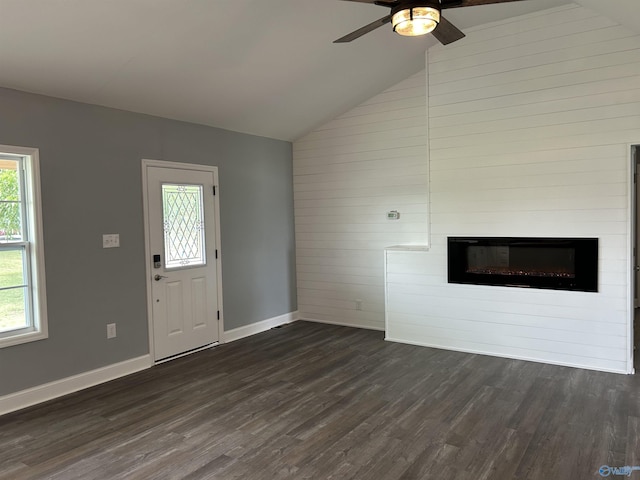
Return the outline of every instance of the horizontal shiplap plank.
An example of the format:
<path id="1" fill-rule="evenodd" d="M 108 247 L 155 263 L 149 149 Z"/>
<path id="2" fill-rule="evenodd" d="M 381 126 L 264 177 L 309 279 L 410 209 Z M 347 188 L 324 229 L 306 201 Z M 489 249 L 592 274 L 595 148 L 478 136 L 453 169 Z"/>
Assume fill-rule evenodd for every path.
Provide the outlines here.
<path id="1" fill-rule="evenodd" d="M 387 185 L 411 183 L 415 179 L 422 183 L 426 183 L 427 173 L 427 169 L 426 165 L 418 165 L 413 167 L 409 167 L 400 171 L 394 170 L 390 172 L 385 170 L 372 170 L 354 174 L 336 174 L 330 173 L 322 175 L 315 175 L 312 179 L 307 176 L 300 181 L 294 181 L 294 190 L 298 192 L 306 191 L 327 190 L 337 190 L 354 186 L 358 187 L 383 186 Z"/>
<path id="2" fill-rule="evenodd" d="M 626 228 L 621 232 L 610 232 L 610 228 L 620 223 L 626 226 L 627 220 L 627 216 L 624 210 L 558 210 L 554 211 L 553 221 L 564 224 L 575 223 L 575 224 L 586 223 L 593 224 L 602 223 L 601 233 L 614 234 L 622 234 L 626 233 Z M 469 216 L 462 212 L 450 212 L 448 213 L 432 213 L 431 218 L 432 222 L 440 224 L 451 224 L 469 220 Z M 539 223 L 547 223 L 549 220 L 549 210 L 531 210 L 524 212 L 515 212 L 506 210 L 506 212 L 515 213 L 519 215 L 524 221 Z M 475 212 L 473 218 L 473 223 L 494 223 L 500 221 L 499 217 L 503 217 L 505 212 L 501 209 L 497 209 L 491 212 Z M 604 224 L 608 224 L 608 228 L 605 228 Z"/>
<path id="3" fill-rule="evenodd" d="M 480 155 L 507 155 L 512 154 L 516 155 L 520 152 L 525 151 L 533 152 L 538 151 L 542 153 L 552 149 L 559 150 L 575 148 L 576 146 L 585 147 L 591 146 L 595 147 L 612 145 L 621 146 L 637 142 L 638 128 L 627 128 L 626 123 L 622 130 L 613 128 L 602 131 L 594 131 L 590 133 L 559 135 L 547 138 L 538 138 L 534 136 L 524 140 L 512 141 L 506 135 L 503 139 L 487 144 Z M 447 148 L 435 149 L 430 150 L 430 158 L 434 161 L 449 161 L 460 158 L 467 158 L 478 153 L 478 149 L 473 145 L 456 146 Z"/>
<path id="4" fill-rule="evenodd" d="M 450 317 L 444 308 L 435 309 L 422 313 L 413 311 L 405 306 L 396 309 L 391 304 L 388 308 L 394 313 L 394 323 L 408 325 L 423 326 L 431 328 L 444 328 L 452 330 L 485 333 L 492 330 L 498 332 L 502 335 L 540 340 L 559 341 L 579 345 L 587 346 L 599 343 L 603 346 L 614 348 L 626 338 L 626 330 L 622 324 L 614 328 L 607 328 L 607 323 L 574 321 L 565 323 L 560 318 L 550 319 L 546 317 L 538 317 L 534 315 L 512 314 L 506 319 L 504 315 L 481 312 L 475 316 L 472 309 L 460 309 L 459 315 L 454 318 Z"/>
<path id="5" fill-rule="evenodd" d="M 462 91 L 444 91 L 438 95 L 431 95 L 430 100 L 430 105 L 435 106 L 448 105 L 470 101 L 526 94 L 570 86 L 607 81 L 614 79 L 630 77 L 636 77 L 640 68 L 640 64 L 636 61 L 612 67 L 582 71 L 559 73 L 535 79 L 522 80 L 514 83 L 509 83 Z"/>
<path id="6" fill-rule="evenodd" d="M 565 29 L 555 29 L 554 34 L 546 38 L 538 38 L 538 41 L 529 41 L 527 33 L 519 34 L 513 37 L 519 39 L 508 45 L 503 44 L 504 39 L 497 39 L 477 46 L 485 48 L 470 55 L 430 64 L 429 71 L 432 76 L 453 71 L 459 72 L 474 69 L 475 73 L 491 74 L 504 69 L 505 61 L 512 65 L 538 65 L 542 63 L 552 63 L 561 58 L 566 59 L 592 55 L 600 52 L 599 47 L 602 43 L 615 42 L 633 37 L 633 33 L 621 28 L 609 19 L 604 19 L 602 28 L 594 29 L 588 29 L 591 20 L 580 23 L 571 23 L 567 29 L 575 28 L 575 34 L 565 35 Z M 464 73 L 457 77 L 462 78 Z M 535 34 L 530 36 L 535 39 Z M 620 50 L 619 46 L 616 51 Z"/>
<path id="7" fill-rule="evenodd" d="M 398 162 L 402 163 L 403 159 L 409 158 L 413 159 L 417 156 L 425 157 L 426 153 L 426 143 L 418 143 L 410 145 L 396 146 L 394 148 L 370 149 L 363 148 L 363 149 L 345 153 L 337 153 L 328 149 L 320 149 L 315 152 L 315 156 L 311 156 L 308 158 L 303 158 L 299 155 L 295 155 L 293 168 L 295 177 L 298 168 L 313 167 L 324 165 L 331 169 L 333 165 L 338 165 L 380 160 L 386 160 L 390 162 Z"/>
<path id="8" fill-rule="evenodd" d="M 301 257 L 297 265 L 303 267 L 318 265 L 327 267 L 331 266 L 342 267 L 353 267 L 357 268 L 366 267 L 377 267 L 379 273 L 384 269 L 382 255 L 366 256 L 344 255 L 340 256 L 327 253 L 324 255 L 309 255 Z"/>
<path id="9" fill-rule="evenodd" d="M 414 296 L 407 294 L 389 295 L 389 302 L 388 307 L 391 312 L 450 318 L 466 318 L 475 311 L 474 321 L 481 323 L 492 323 L 494 317 L 517 316 L 528 316 L 554 318 L 558 317 L 576 320 L 626 325 L 625 311 L 617 311 L 612 319 L 612 309 L 605 306 L 597 309 L 575 306 L 556 305 L 552 303 L 554 297 L 550 296 L 546 303 L 542 305 L 531 303 L 519 303 L 496 300 L 484 300 L 479 298 L 420 296 Z"/>
<path id="10" fill-rule="evenodd" d="M 295 193 L 297 198 L 301 200 L 320 199 L 334 199 L 388 197 L 386 196 L 411 197 L 422 194 L 426 195 L 426 176 L 418 178 L 412 177 L 408 178 L 403 182 L 398 182 L 390 179 L 382 186 L 385 188 L 372 188 L 372 184 L 361 186 L 355 186 L 342 188 L 306 191 L 297 190 Z"/>
<path id="11" fill-rule="evenodd" d="M 579 116 L 582 111 L 588 109 L 605 109 L 634 102 L 640 97 L 640 88 L 625 89 L 621 90 L 598 92 L 586 97 L 561 98 L 544 101 L 540 99 L 533 103 L 526 103 L 526 107 L 518 105 L 496 107 L 492 105 L 490 111 L 484 110 L 470 111 L 458 113 L 446 113 L 438 117 L 430 116 L 430 128 L 438 129 L 445 128 L 455 131 L 456 128 L 466 125 L 472 126 L 486 122 L 497 122 L 503 120 L 517 119 L 521 123 L 524 114 L 526 121 L 534 121 L 537 116 L 547 115 L 552 119 L 554 114 Z M 640 55 L 634 51 L 635 56 Z"/>
<path id="12" fill-rule="evenodd" d="M 342 163 L 330 163 L 332 164 L 317 162 L 315 164 L 304 166 L 296 165 L 294 168 L 294 182 L 299 183 L 305 183 L 309 177 L 315 175 L 333 175 L 356 174 L 360 172 L 382 171 L 400 175 L 406 169 L 423 166 L 427 163 L 424 155 L 406 155 L 398 158 L 394 157 L 394 165 L 389 165 L 389 157 L 346 162 Z"/>
<path id="13" fill-rule="evenodd" d="M 534 211 L 543 211 L 547 213 L 555 209 L 574 212 L 585 211 L 593 212 L 605 210 L 615 211 L 618 215 L 626 207 L 627 199 L 625 195 L 609 196 L 590 199 L 578 199 L 565 196 L 563 197 L 554 194 L 558 189 L 545 189 L 545 195 L 541 196 L 538 190 L 531 188 L 526 190 L 527 196 L 518 195 L 519 191 L 515 189 L 503 192 L 499 199 L 494 198 L 485 198 L 483 194 L 466 196 L 462 197 L 458 192 L 450 192 L 432 200 L 435 208 L 431 209 L 433 213 L 454 213 L 468 207 L 473 202 L 475 212 L 487 213 L 492 212 L 504 212 L 518 213 Z"/>
<path id="14" fill-rule="evenodd" d="M 369 311 L 344 308 L 338 308 L 326 305 L 304 305 L 304 314 L 317 314 L 325 316 L 330 316 L 337 319 L 342 318 L 347 324 L 349 319 L 357 319 L 361 321 L 379 322 L 384 321 L 384 312 L 380 311 Z"/>
<path id="15" fill-rule="evenodd" d="M 612 53 L 579 58 L 563 59 L 556 63 L 532 66 L 471 78 L 453 78 L 442 84 L 430 83 L 429 88 L 429 94 L 434 97 L 449 94 L 466 92 L 491 88 L 501 85 L 511 87 L 516 86 L 521 82 L 531 83 L 538 82 L 546 77 L 554 77 L 567 74 L 572 75 L 579 72 L 583 78 L 578 78 L 578 83 L 591 80 L 591 75 L 597 74 L 597 70 L 608 70 L 612 67 L 616 67 L 635 64 L 638 60 L 636 48 L 631 50 L 616 51 Z"/>
<path id="16" fill-rule="evenodd" d="M 598 135 L 602 136 L 608 132 L 619 132 L 623 130 L 640 130 L 640 109 L 635 115 L 615 117 L 610 119 L 597 119 L 584 121 L 576 117 L 573 122 L 560 125 L 548 125 L 525 128 L 520 128 L 515 121 L 514 128 L 505 131 L 501 129 L 477 134 L 469 134 L 462 136 L 435 138 L 430 140 L 433 150 L 452 148 L 463 148 L 476 145 L 481 137 L 483 141 L 497 144 L 508 139 L 509 143 L 525 142 L 535 138 L 538 142 L 559 138 L 572 137 L 576 138 L 584 135 L 593 136 Z"/>
<path id="17" fill-rule="evenodd" d="M 615 169 L 617 170 L 589 171 L 563 175 L 549 174 L 543 172 L 535 175 L 506 175 L 496 176 L 491 174 L 481 175 L 486 172 L 477 172 L 481 179 L 471 178 L 461 173 L 455 181 L 455 189 L 464 192 L 477 187 L 480 181 L 483 190 L 510 188 L 510 189 L 523 187 L 530 188 L 550 188 L 555 186 L 606 185 L 610 187 L 627 183 L 627 174 L 625 170 Z M 451 178 L 452 172 L 439 172 L 432 174 L 432 183 L 437 184 L 438 188 L 433 187 L 432 191 L 437 192 L 448 188 L 446 178 Z M 309 194 L 312 192 L 304 192 Z"/>
<path id="18" fill-rule="evenodd" d="M 629 92 L 634 93 L 638 90 L 638 75 L 631 75 L 625 77 L 595 81 L 588 81 L 578 84 L 560 86 L 553 88 L 545 88 L 507 95 L 498 95 L 490 97 L 472 99 L 468 101 L 437 105 L 430 105 L 429 111 L 432 118 L 483 111 L 491 121 L 491 110 L 502 109 L 513 107 L 520 107 L 522 116 L 527 116 L 527 110 L 530 105 L 534 106 L 539 103 L 559 101 L 565 101 L 569 99 L 574 99 L 571 103 L 573 108 L 590 104 L 586 101 L 593 95 L 600 95 L 606 92 L 610 93 L 625 92 L 629 95 L 629 100 L 633 101 L 634 97 L 630 96 Z"/>
<path id="19" fill-rule="evenodd" d="M 628 186 L 626 181 L 615 184 L 603 184 L 567 185 L 559 184 L 551 186 L 545 184 L 543 197 L 538 186 L 527 186 L 503 185 L 499 188 L 489 189 L 480 184 L 470 185 L 465 189 L 454 186 L 448 189 L 444 188 L 436 192 L 431 192 L 432 208 L 439 212 L 442 204 L 442 211 L 450 211 L 455 208 L 455 202 L 448 203 L 451 197 L 455 196 L 459 206 L 458 211 L 468 207 L 469 202 L 494 202 L 514 202 L 519 211 L 523 211 L 523 207 L 530 206 L 524 210 L 538 209 L 539 202 L 543 202 L 549 198 L 554 204 L 547 210 L 552 212 L 555 208 L 566 209 L 565 202 L 575 202 L 583 199 L 587 208 L 600 198 L 606 199 L 603 201 L 625 202 L 622 206 L 626 207 L 626 190 Z M 500 209 L 510 210 L 509 206 L 504 206 Z M 484 211 L 481 207 L 476 211 Z"/>
<path id="20" fill-rule="evenodd" d="M 383 272 L 383 265 L 356 266 L 348 264 L 337 265 L 333 264 L 324 264 L 320 265 L 316 264 L 303 264 L 298 265 L 298 275 L 307 276 L 304 274 L 325 274 L 348 275 L 366 276 L 369 277 L 378 278 L 382 276 Z"/>
<path id="21" fill-rule="evenodd" d="M 430 163 L 430 171 L 451 170 L 466 170 L 470 168 L 498 167 L 515 168 L 519 165 L 538 165 L 542 166 L 547 163 L 581 162 L 598 161 L 605 167 L 609 166 L 611 162 L 624 162 L 628 160 L 629 153 L 627 145 L 611 144 L 613 145 L 585 146 L 576 146 L 559 150 L 552 149 L 548 150 L 524 151 L 500 155 L 481 152 L 472 157 L 459 158 L 454 162 L 441 159 L 432 159 Z"/>
<path id="22" fill-rule="evenodd" d="M 359 298 L 339 299 L 329 298 L 324 295 L 319 295 L 315 292 L 304 291 L 300 293 L 298 300 L 301 305 L 304 305 L 307 310 L 311 307 L 329 307 L 335 311 L 336 309 L 360 312 L 376 313 L 375 319 L 379 319 L 381 314 L 384 315 L 384 304 L 381 297 L 377 302 L 366 301 Z"/>
<path id="23" fill-rule="evenodd" d="M 459 125 L 454 128 L 449 127 L 431 128 L 430 133 L 430 138 L 437 139 L 489 133 L 494 132 L 502 132 L 506 137 L 511 131 L 549 126 L 563 127 L 568 124 L 601 121 L 608 119 L 624 118 L 637 116 L 640 111 L 640 90 L 635 100 L 627 94 L 627 100 L 624 104 L 616 105 L 609 105 L 593 108 L 579 108 L 575 110 L 545 114 L 527 116 L 518 118 L 517 123 L 513 118 L 494 120 L 485 117 L 485 121 L 473 124 Z M 590 104 L 585 103 L 585 107 Z"/>
<path id="24" fill-rule="evenodd" d="M 375 286 L 360 284 L 347 284 L 336 282 L 310 281 L 310 280 L 298 279 L 298 288 L 305 290 L 319 290 L 331 293 L 336 292 L 350 292 L 356 298 L 364 299 L 376 296 L 379 298 L 383 298 L 384 294 L 383 285 Z"/>
<path id="25" fill-rule="evenodd" d="M 339 289 L 328 290 L 324 289 L 305 288 L 301 287 L 299 293 L 299 302 L 306 304 L 329 301 L 333 306 L 337 306 L 339 301 L 343 303 L 339 304 L 346 309 L 355 309 L 357 300 L 361 300 L 363 308 L 368 305 L 371 306 L 372 311 L 384 312 L 384 297 L 381 292 L 376 292 L 369 288 L 359 290 L 355 288 Z"/>
<path id="26" fill-rule="evenodd" d="M 566 158 L 551 162 L 545 161 L 539 155 L 536 161 L 518 163 L 489 165 L 473 162 L 456 162 L 458 168 L 442 168 L 432 172 L 432 179 L 451 182 L 462 177 L 472 177 L 480 179 L 495 177 L 510 177 L 524 175 L 547 175 L 551 174 L 559 176 L 588 172 L 606 172 L 612 170 L 620 171 L 626 168 L 626 158 L 622 156 L 604 159 L 599 157 L 593 158 L 572 159 Z"/>
<path id="27" fill-rule="evenodd" d="M 585 58 L 640 48 L 640 40 L 631 32 L 620 27 L 605 29 L 606 35 L 600 38 L 596 32 L 582 35 L 582 40 L 587 39 L 587 43 L 574 42 L 568 43 L 551 42 L 544 47 L 534 51 L 529 48 L 525 54 L 518 56 L 517 48 L 506 52 L 498 50 L 501 55 L 500 59 L 493 56 L 493 52 L 489 51 L 465 61 L 451 62 L 442 62 L 429 66 L 429 85 L 445 83 L 450 80 L 458 80 L 467 78 L 480 77 L 511 71 L 515 69 L 528 68 L 557 63 L 578 58 Z"/>
<path id="28" fill-rule="evenodd" d="M 325 207 L 321 206 L 313 207 L 296 208 L 295 211 L 297 225 L 314 223 L 323 224 L 329 223 L 342 224 L 346 223 L 361 224 L 367 224 L 387 222 L 386 214 L 387 210 L 377 205 L 360 205 L 358 206 L 341 206 L 339 210 L 331 206 Z M 409 222 L 422 223 L 426 221 L 428 209 L 426 201 L 423 203 L 403 203 L 401 210 L 401 220 Z M 390 201 L 389 206 L 394 205 Z"/>
<path id="29" fill-rule="evenodd" d="M 423 130 L 412 136 L 403 135 L 401 131 L 397 135 L 388 137 L 381 135 L 370 135 L 367 140 L 358 139 L 358 142 L 343 142 L 339 145 L 334 145 L 324 148 L 303 150 L 295 153 L 301 160 L 310 159 L 321 159 L 330 156 L 344 156 L 367 152 L 380 151 L 388 151 L 392 152 L 397 149 L 413 147 L 425 147 L 427 132 Z"/>
<path id="30" fill-rule="evenodd" d="M 426 224 L 426 216 L 422 223 L 413 223 L 382 219 L 380 223 L 365 224 L 343 223 L 335 224 L 337 223 L 312 223 L 300 224 L 296 226 L 296 234 L 304 238 L 305 235 L 310 234 L 309 236 L 313 238 L 318 238 L 316 234 L 324 234 L 332 236 L 338 235 L 353 234 L 360 236 L 360 234 L 400 233 L 423 234 Z"/>

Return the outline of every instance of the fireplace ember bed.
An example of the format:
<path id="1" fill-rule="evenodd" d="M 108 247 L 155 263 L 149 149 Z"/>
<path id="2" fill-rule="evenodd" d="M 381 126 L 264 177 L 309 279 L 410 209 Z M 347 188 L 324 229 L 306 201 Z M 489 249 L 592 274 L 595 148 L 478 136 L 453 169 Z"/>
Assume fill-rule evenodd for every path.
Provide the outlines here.
<path id="1" fill-rule="evenodd" d="M 448 283 L 518 287 L 591 292 L 596 292 L 598 287 L 598 238 L 551 238 L 529 237 L 448 237 Z"/>

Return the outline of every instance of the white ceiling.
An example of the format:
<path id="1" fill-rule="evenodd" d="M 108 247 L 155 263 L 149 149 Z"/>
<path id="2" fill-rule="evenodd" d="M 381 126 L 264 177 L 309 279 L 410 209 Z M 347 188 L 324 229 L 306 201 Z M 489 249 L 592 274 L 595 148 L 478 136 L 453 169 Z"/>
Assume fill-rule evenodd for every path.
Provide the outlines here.
<path id="1" fill-rule="evenodd" d="M 0 86 L 100 105 L 219 127 L 284 140 L 293 140 L 424 67 L 424 51 L 435 41 L 430 37 L 406 38 L 395 35 L 387 25 L 351 43 L 333 45 L 332 41 L 388 13 L 388 9 L 367 4 L 335 0 L 0 0 Z M 568 3 L 572 0 L 527 0 L 518 2 L 448 10 L 444 15 L 461 29 Z M 639 0 L 576 0 L 587 7 L 606 11 L 609 16 L 634 28 L 640 27 Z"/>

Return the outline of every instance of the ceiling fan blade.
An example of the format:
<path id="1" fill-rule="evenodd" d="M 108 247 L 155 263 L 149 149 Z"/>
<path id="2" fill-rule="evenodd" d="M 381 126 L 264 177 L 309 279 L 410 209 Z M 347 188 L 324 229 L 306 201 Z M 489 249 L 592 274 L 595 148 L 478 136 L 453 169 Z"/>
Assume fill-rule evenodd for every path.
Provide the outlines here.
<path id="1" fill-rule="evenodd" d="M 390 22 L 391 20 L 391 15 L 388 15 L 375 21 L 348 34 L 334 41 L 333 43 L 343 43 L 350 42 Z"/>
<path id="2" fill-rule="evenodd" d="M 524 0 L 443 0 L 441 3 L 441 8 L 443 9 L 463 7 L 477 6 L 482 5 L 493 4 L 506 3 L 520 1 L 526 1 Z"/>
<path id="3" fill-rule="evenodd" d="M 361 3 L 365 3 L 374 4 L 382 6 L 391 7 L 395 6 L 398 2 L 400 0 L 341 0 L 343 1 L 347 1 Z"/>
<path id="4" fill-rule="evenodd" d="M 442 16 L 438 25 L 435 30 L 431 32 L 432 34 L 441 44 L 446 45 L 461 39 L 465 37 L 465 34 L 456 27 L 450 22 L 443 17 Z"/>

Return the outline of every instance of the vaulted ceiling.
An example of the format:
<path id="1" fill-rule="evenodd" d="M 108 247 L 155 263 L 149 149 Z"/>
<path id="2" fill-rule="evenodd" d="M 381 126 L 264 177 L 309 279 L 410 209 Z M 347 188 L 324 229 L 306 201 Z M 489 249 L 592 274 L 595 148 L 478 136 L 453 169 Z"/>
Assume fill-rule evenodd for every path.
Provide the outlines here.
<path id="1" fill-rule="evenodd" d="M 374 5 L 334 0 L 0 0 L 0 86 L 73 100 L 203 124 L 278 139 L 293 140 L 424 67 L 424 51 L 436 41 L 430 36 L 414 38 L 399 37 L 387 25 L 353 42 L 335 45 L 331 41 L 387 14 L 388 10 Z M 517 2 L 448 10 L 445 17 L 462 29 L 568 3 L 572 0 L 526 0 Z M 637 0 L 575 0 L 586 7 L 598 10 L 619 22 L 640 31 L 640 7 Z"/>

